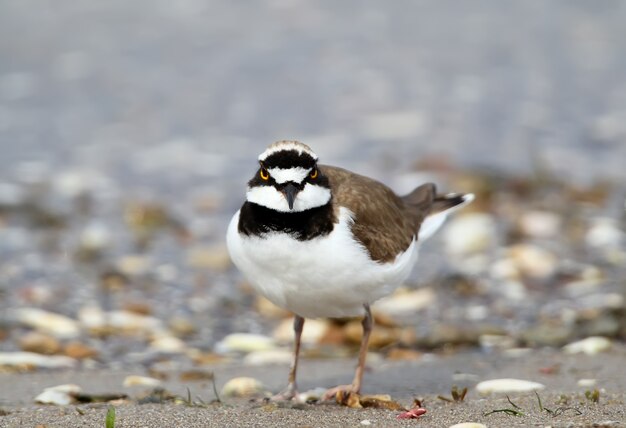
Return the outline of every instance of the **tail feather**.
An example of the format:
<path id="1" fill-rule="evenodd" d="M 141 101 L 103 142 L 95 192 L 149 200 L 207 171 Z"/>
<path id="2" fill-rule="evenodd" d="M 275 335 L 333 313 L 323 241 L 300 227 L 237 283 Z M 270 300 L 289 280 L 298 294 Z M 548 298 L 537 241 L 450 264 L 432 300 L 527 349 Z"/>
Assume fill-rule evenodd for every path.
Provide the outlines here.
<path id="1" fill-rule="evenodd" d="M 425 218 L 421 224 L 418 236 L 418 240 L 425 240 L 432 236 L 443 224 L 449 214 L 468 204 L 474 200 L 474 194 L 449 194 L 447 195 L 437 195 L 434 200 L 429 214 Z"/>

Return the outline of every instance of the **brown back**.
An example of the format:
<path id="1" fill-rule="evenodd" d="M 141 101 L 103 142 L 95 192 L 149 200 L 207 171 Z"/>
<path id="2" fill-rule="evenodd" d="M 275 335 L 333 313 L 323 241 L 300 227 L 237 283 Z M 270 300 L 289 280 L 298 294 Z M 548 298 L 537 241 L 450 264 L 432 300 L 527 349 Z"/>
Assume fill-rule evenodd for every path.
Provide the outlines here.
<path id="1" fill-rule="evenodd" d="M 373 260 L 381 262 L 389 262 L 394 260 L 397 255 L 407 249 L 418 232 L 423 220 L 429 213 L 435 197 L 435 187 L 431 184 L 422 185 L 405 197 L 399 197 L 390 188 L 379 182 L 337 167 L 327 166 L 320 166 L 322 173 L 328 177 L 333 194 L 333 199 L 336 206 L 336 217 L 340 206 L 348 208 L 354 215 L 355 222 L 352 227 L 352 231 L 358 241 L 364 245 Z"/>

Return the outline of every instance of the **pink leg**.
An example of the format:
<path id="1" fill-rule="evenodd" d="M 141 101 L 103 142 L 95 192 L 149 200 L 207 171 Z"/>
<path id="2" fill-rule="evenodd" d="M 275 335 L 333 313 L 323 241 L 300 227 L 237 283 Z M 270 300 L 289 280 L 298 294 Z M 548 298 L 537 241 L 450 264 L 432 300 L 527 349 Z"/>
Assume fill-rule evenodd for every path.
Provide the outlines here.
<path id="1" fill-rule="evenodd" d="M 369 340 L 373 325 L 373 320 L 369 305 L 365 304 L 364 306 L 365 310 L 365 315 L 362 321 L 363 333 L 361 342 L 357 367 L 353 381 L 351 385 L 342 385 L 329 389 L 324 395 L 323 400 L 333 400 L 338 392 L 349 392 L 359 394 L 361 388 L 363 375 L 365 367 L 367 353 Z"/>
<path id="2" fill-rule="evenodd" d="M 270 399 L 273 401 L 285 401 L 294 399 L 297 393 L 296 375 L 301 342 L 301 337 L 305 319 L 295 314 L 294 321 L 295 342 L 292 362 L 290 368 L 287 387 L 281 392 Z"/>

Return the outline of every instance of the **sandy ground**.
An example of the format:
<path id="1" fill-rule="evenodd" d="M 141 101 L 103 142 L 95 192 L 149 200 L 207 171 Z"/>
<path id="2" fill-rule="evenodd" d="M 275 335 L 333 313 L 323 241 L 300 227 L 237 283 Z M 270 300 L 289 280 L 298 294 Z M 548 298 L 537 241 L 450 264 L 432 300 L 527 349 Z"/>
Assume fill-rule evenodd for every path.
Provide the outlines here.
<path id="1" fill-rule="evenodd" d="M 370 426 L 401 426 L 444 427 L 463 422 L 480 422 L 491 427 L 525 427 L 529 426 L 572 427 L 623 426 L 626 421 L 626 372 L 623 368 L 626 360 L 626 347 L 619 345 L 606 353 L 592 356 L 582 355 L 566 355 L 556 350 L 536 350 L 523 357 L 511 358 L 496 354 L 487 355 L 473 352 L 464 352 L 448 356 L 427 356 L 419 361 L 403 362 L 384 362 L 373 364 L 366 376 L 364 393 L 385 393 L 409 407 L 414 397 L 420 397 L 428 413 L 417 420 L 397 421 L 398 411 L 367 409 L 351 409 L 332 404 L 302 405 L 267 405 L 242 399 L 224 399 L 222 404 L 203 406 L 167 404 L 136 404 L 133 400 L 115 403 L 117 414 L 116 427 L 176 426 L 180 427 L 275 426 L 318 427 L 351 426 Z M 132 398 L 140 395 L 141 389 L 130 390 L 121 386 L 127 374 L 145 374 L 138 369 L 125 371 L 96 371 L 6 374 L 0 375 L 0 427 L 99 427 L 103 427 L 108 404 L 101 403 L 62 407 L 35 405 L 32 400 L 43 388 L 65 383 L 76 383 L 89 393 L 128 393 Z M 537 381 L 547 387 L 539 393 L 544 410 L 540 407 L 535 393 L 509 394 L 522 416 L 513 416 L 503 412 L 487 414 L 493 410 L 516 409 L 502 396 L 480 397 L 473 388 L 481 380 L 508 377 Z M 300 385 L 302 390 L 319 386 L 328 387 L 351 380 L 352 360 L 305 360 L 301 366 Z M 284 366 L 253 367 L 228 364 L 213 366 L 218 388 L 234 376 L 251 376 L 260 380 L 272 391 L 280 390 L 287 370 Z M 165 383 L 166 390 L 186 397 L 188 387 L 193 397 L 199 397 L 206 403 L 214 398 L 210 382 L 181 382 L 174 372 Z M 449 396 L 452 384 L 469 387 L 469 393 L 463 403 L 451 403 L 438 399 L 438 395 Z M 590 402 L 583 393 L 590 388 L 576 385 L 579 379 L 596 379 L 600 395 L 599 403 Z"/>

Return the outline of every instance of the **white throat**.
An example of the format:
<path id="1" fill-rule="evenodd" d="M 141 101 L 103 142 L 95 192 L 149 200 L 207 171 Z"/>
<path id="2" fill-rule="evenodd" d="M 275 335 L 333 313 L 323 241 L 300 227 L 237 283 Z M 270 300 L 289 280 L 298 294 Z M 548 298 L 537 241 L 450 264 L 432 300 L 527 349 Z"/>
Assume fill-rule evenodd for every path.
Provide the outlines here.
<path id="1" fill-rule="evenodd" d="M 304 189 L 297 194 L 294 203 L 293 209 L 289 209 L 288 203 L 284 195 L 273 186 L 259 186 L 249 187 L 247 193 L 247 201 L 253 203 L 281 212 L 300 212 L 325 205 L 330 201 L 331 197 L 330 189 L 320 186 L 306 183 Z"/>

